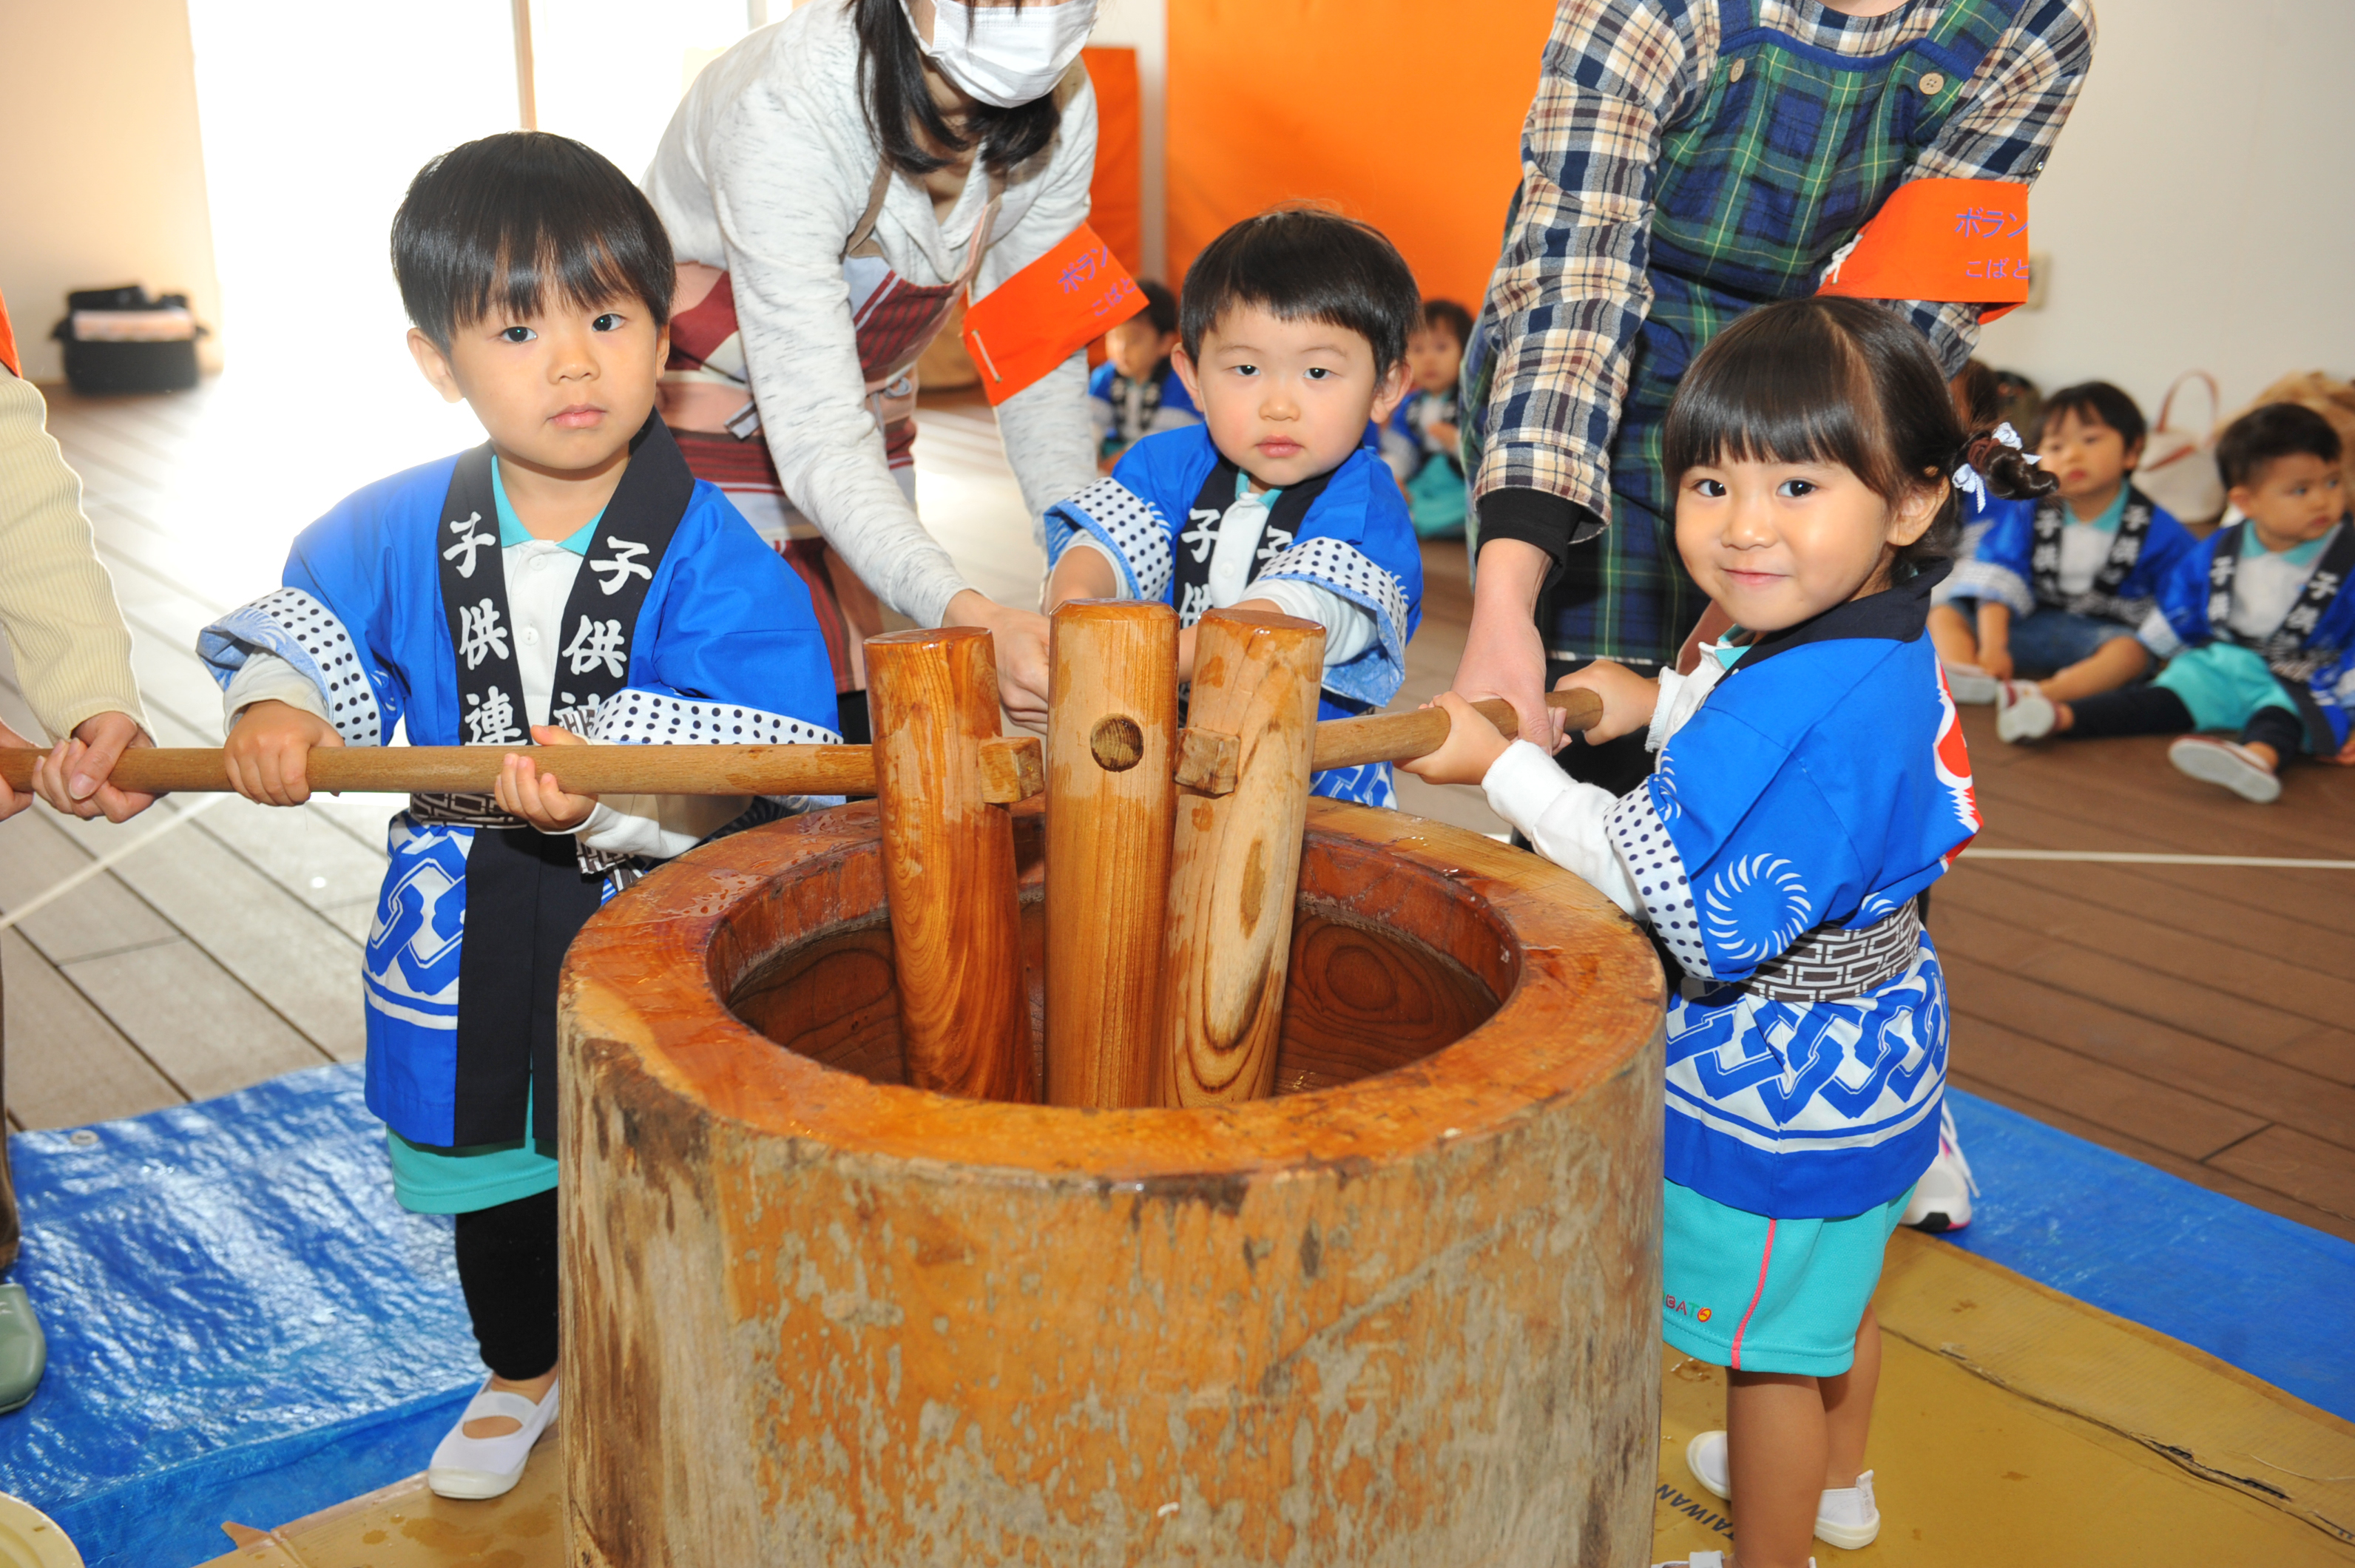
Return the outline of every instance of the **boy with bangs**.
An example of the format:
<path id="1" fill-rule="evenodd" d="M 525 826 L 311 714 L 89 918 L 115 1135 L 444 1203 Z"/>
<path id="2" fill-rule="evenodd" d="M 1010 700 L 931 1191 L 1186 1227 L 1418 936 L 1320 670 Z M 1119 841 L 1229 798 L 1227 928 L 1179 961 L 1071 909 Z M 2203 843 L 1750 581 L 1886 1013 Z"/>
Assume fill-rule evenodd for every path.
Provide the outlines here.
<path id="1" fill-rule="evenodd" d="M 445 1498 L 493 1498 L 511 1489 L 558 1409 L 555 987 L 569 941 L 611 891 L 734 821 L 793 805 L 731 798 L 581 796 L 562 788 L 560 750 L 587 743 L 831 741 L 836 699 L 825 645 L 804 585 L 711 485 L 694 480 L 655 409 L 676 270 L 663 225 L 628 178 L 591 150 L 559 136 L 517 132 L 461 145 L 418 174 L 393 225 L 393 259 L 418 368 L 445 400 L 468 401 L 490 440 L 359 490 L 300 535 L 280 588 L 208 627 L 198 648 L 225 690 L 229 778 L 247 798 L 289 806 L 308 799 L 307 757 L 313 747 L 385 744 L 399 725 L 412 743 L 546 747 L 541 762 L 511 752 L 492 795 L 416 795 L 389 825 L 389 863 L 365 955 L 368 1105 L 384 1120 L 396 1197 L 412 1211 L 453 1214 L 457 1270 L 489 1377 L 432 1456 L 428 1484 Z"/>
<path id="2" fill-rule="evenodd" d="M 1398 485 L 1368 437 L 1368 424 L 1386 421 L 1406 390 L 1408 335 L 1422 323 L 1420 293 L 1403 257 L 1374 229 L 1326 212 L 1283 208 L 1231 227 L 1197 258 L 1186 279 L 1174 364 L 1205 422 L 1146 436 L 1129 448 L 1111 475 L 1047 510 L 1048 612 L 1072 599 L 1159 598 L 1179 612 L 1179 680 L 1190 679 L 1197 622 L 1211 608 L 1249 607 L 1319 622 L 1327 632 L 1320 717 L 1330 719 L 1375 711 L 1393 698 L 1403 679 L 1403 651 L 1419 621 L 1422 572 L 1415 532 Z M 1316 773 L 1315 793 L 1383 807 L 1396 804 L 1388 763 Z"/>

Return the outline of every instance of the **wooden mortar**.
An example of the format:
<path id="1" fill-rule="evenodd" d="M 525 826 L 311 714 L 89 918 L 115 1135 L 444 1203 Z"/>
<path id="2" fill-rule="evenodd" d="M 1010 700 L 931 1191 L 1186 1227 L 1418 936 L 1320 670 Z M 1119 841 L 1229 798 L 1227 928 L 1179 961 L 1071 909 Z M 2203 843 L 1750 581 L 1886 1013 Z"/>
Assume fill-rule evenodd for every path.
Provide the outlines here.
<path id="1" fill-rule="evenodd" d="M 1199 1109 L 1093 1110 L 963 1098 L 906 1087 L 875 805 L 861 803 L 710 843 L 605 906 L 574 943 L 561 981 L 567 1562 L 578 1564 L 1034 1564 L 1633 1565 L 1649 1562 L 1657 1442 L 1662 976 L 1638 931 L 1577 878 L 1472 833 L 1321 799 L 1309 806 L 1273 1098 Z M 1039 813 L 1015 810 L 1033 1036 L 1042 1028 Z"/>

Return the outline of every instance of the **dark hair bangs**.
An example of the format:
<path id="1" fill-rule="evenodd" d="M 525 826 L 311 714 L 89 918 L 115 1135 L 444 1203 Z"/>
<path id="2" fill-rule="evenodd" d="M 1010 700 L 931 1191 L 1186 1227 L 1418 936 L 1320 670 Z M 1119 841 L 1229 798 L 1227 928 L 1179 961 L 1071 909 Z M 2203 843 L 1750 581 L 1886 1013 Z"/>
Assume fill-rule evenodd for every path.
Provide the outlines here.
<path id="1" fill-rule="evenodd" d="M 1886 431 L 1880 423 L 1870 370 L 1855 346 L 1827 318 L 1799 315 L 1763 320 L 1753 312 L 1721 334 L 1682 379 L 1664 432 L 1664 469 L 1674 485 L 1695 467 L 1735 462 L 1835 464 L 1848 468 L 1883 499 L 1893 499 L 1919 479 L 1910 479 L 1897 468 Z"/>
<path id="2" fill-rule="evenodd" d="M 663 224 L 641 191 L 612 163 L 577 141 L 543 133 L 517 132 L 470 142 L 429 163 L 412 183 L 393 225 L 391 254 L 403 301 L 412 322 L 445 351 L 457 329 L 500 314 L 527 317 L 538 315 L 554 301 L 584 310 L 627 300 L 642 302 L 659 328 L 668 323 L 676 275 L 672 249 Z"/>
<path id="3" fill-rule="evenodd" d="M 1200 253 L 1187 272 L 1180 304 L 1180 336 L 1188 357 L 1199 357 L 1203 338 L 1234 307 L 1256 305 L 1286 321 L 1313 320 L 1353 332 L 1369 342 L 1378 379 L 1403 359 L 1410 333 L 1422 323 L 1421 295 L 1411 268 L 1391 241 L 1369 225 L 1314 208 L 1278 208 L 1231 227 Z"/>
<path id="4" fill-rule="evenodd" d="M 2228 488 L 2252 486 L 2263 483 L 2265 470 L 2281 458 L 2309 454 L 2327 464 L 2341 462 L 2343 444 L 2336 428 L 2320 412 L 2298 403 L 2278 402 L 2261 406 L 2235 419 L 2216 439 L 2215 456 L 2221 475 Z"/>

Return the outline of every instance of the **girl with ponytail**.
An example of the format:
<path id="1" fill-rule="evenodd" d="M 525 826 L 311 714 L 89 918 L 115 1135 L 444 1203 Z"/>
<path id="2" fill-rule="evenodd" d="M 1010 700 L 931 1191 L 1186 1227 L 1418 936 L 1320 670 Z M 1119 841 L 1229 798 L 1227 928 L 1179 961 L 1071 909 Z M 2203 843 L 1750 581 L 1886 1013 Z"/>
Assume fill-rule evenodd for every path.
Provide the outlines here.
<path id="1" fill-rule="evenodd" d="M 1955 706 L 1925 629 L 1930 595 L 1960 529 L 1958 486 L 2017 498 L 2051 485 L 1997 432 L 1965 431 L 1924 339 L 1899 315 L 1862 300 L 1818 296 L 1769 304 L 1742 316 L 1710 343 L 1684 378 L 1665 423 L 1663 469 L 1674 486 L 1676 542 L 1686 569 L 1732 624 L 1690 675 L 1646 676 L 1600 661 L 1559 683 L 1595 690 L 1605 709 L 1590 740 L 1642 732 L 1659 757 L 1650 779 L 1623 797 L 1566 777 L 1537 745 L 1506 739 L 1453 692 L 1440 697 L 1455 725 L 1443 751 L 1405 767 L 1433 782 L 1475 783 L 1532 844 L 1648 924 L 1668 966 L 1664 1211 L 1664 1334 L 1686 1353 L 1729 1369 L 1729 1429 L 1696 1437 L 1687 1455 L 1696 1478 L 1721 1497 L 1741 1489 L 1740 1560 L 1765 1567 L 1806 1562 L 1808 1537 L 1861 1547 L 1880 1528 L 1865 1447 L 1880 1353 L 1870 1301 L 1887 1240 L 1941 1149 L 1948 1013 L 1942 973 L 1916 905 L 1980 825 Z"/>

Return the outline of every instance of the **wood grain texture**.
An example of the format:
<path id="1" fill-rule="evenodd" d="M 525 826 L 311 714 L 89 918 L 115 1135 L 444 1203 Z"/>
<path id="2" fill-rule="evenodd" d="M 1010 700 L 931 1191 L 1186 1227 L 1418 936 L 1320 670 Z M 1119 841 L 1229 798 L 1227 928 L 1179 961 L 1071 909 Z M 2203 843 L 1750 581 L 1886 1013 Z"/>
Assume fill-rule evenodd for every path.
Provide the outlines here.
<path id="1" fill-rule="evenodd" d="M 1311 766 L 1314 771 L 1351 767 L 1380 761 L 1404 761 L 1425 755 L 1444 744 L 1452 724 L 1444 709 L 1433 708 L 1324 722 L 1316 726 Z M 1547 707 L 1562 713 L 1568 731 L 1583 731 L 1602 718 L 1602 703 L 1593 692 L 1582 689 L 1547 693 Z M 1484 699 L 1471 705 L 1511 740 L 1519 734 L 1517 712 L 1500 699 Z"/>
<path id="2" fill-rule="evenodd" d="M 1332 954 L 1320 1029 L 1347 1031 L 1387 997 L 1352 955 L 1384 942 L 1432 986 L 1429 1008 L 1400 993 L 1406 1026 L 1358 1041 L 1343 1072 L 1413 1057 L 1342 1084 L 1206 1110 L 1092 1110 L 959 1098 L 869 1080 L 773 1044 L 728 1008 L 779 960 L 835 992 L 797 1015 L 838 1049 L 880 1048 L 873 922 L 885 896 L 875 805 L 857 805 L 714 841 L 606 905 L 575 940 L 562 980 L 564 1429 L 566 1563 L 596 1568 L 706 1563 L 805 1568 L 928 1568 L 934 1564 L 1642 1564 L 1651 1542 L 1657 1445 L 1662 976 L 1641 933 L 1582 881 L 1529 854 L 1401 814 L 1312 799 L 1303 837 L 1301 945 Z M 1502 1002 L 1460 1039 L 1421 1057 L 1439 1013 L 1483 991 Z"/>
<path id="3" fill-rule="evenodd" d="M 868 747 L 837 745 L 716 746 L 602 745 L 565 750 L 516 747 L 322 747 L 312 752 L 306 773 L 314 791 L 413 792 L 485 792 L 493 788 L 508 751 L 523 752 L 557 773 L 566 789 L 577 794 L 744 795 L 871 795 L 876 787 L 873 760 Z M 204 748 L 140 748 L 124 753 L 112 777 L 123 788 L 152 792 L 225 792 L 230 788 L 221 752 Z M 0 775 L 14 788 L 27 789 L 37 751 L 0 748 Z"/>
<path id="4" fill-rule="evenodd" d="M 1152 1104 L 1155 1042 L 1161 1026 L 1161 971 L 1177 792 L 1170 776 L 1177 728 L 1177 615 L 1159 603 L 1079 601 L 1064 603 L 1052 617 L 1046 836 L 1047 1095 L 1049 1104 L 1111 1108 Z"/>
<path id="5" fill-rule="evenodd" d="M 982 754 L 1001 730 L 993 642 L 986 630 L 954 627 L 890 634 L 868 640 L 867 656 L 884 867 L 898 973 L 902 1045 L 910 1083 L 941 1092 L 996 1100 L 1035 1100 L 1037 1088 L 1023 971 L 1012 825 L 1007 812 L 986 799 Z"/>
<path id="6" fill-rule="evenodd" d="M 1248 1102 L 1272 1092 L 1287 971 L 1325 636 L 1316 624 L 1270 613 L 1220 610 L 1198 624 L 1188 723 L 1238 740 L 1236 784 L 1231 793 L 1217 795 L 1188 791 L 1179 796 L 1171 857 L 1162 1015 L 1155 1072 L 1161 1104 L 1186 1107 Z"/>

